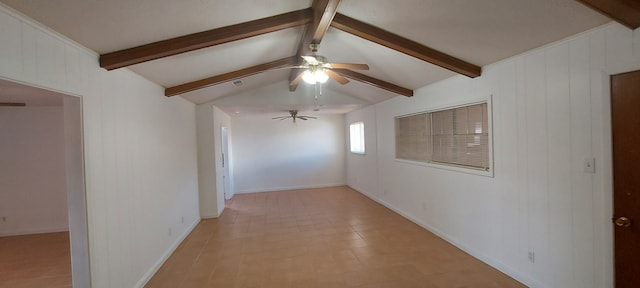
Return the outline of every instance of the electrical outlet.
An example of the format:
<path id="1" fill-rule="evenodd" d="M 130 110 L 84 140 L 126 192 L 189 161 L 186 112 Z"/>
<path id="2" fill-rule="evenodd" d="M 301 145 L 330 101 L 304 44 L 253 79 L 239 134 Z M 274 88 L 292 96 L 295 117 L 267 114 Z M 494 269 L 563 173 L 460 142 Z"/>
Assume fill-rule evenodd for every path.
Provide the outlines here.
<path id="1" fill-rule="evenodd" d="M 529 251 L 528 254 L 528 259 L 531 263 L 535 263 L 535 253 L 531 251 Z"/>
<path id="2" fill-rule="evenodd" d="M 593 157 L 586 157 L 584 161 L 583 168 L 585 173 L 595 173 L 595 158 Z"/>
<path id="3" fill-rule="evenodd" d="M 6 216 L 2 216 L 2 222 L 6 222 Z"/>

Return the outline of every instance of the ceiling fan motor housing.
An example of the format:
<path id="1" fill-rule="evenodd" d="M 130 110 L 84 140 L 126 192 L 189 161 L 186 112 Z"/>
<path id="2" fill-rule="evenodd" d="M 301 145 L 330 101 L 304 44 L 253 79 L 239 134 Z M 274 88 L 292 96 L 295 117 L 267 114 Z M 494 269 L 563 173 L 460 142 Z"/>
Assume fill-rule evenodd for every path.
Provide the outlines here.
<path id="1" fill-rule="evenodd" d="M 319 44 L 317 43 L 311 43 L 309 46 L 310 49 L 312 53 L 316 53 L 317 52 L 319 48 Z"/>

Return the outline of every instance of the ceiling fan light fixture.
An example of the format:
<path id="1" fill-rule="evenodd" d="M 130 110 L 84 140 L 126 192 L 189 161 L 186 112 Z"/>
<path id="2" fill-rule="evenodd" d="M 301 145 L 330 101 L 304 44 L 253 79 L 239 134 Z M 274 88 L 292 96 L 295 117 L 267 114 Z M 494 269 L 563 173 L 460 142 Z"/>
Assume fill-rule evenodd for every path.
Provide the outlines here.
<path id="1" fill-rule="evenodd" d="M 305 70 L 303 73 L 302 77 L 303 81 L 304 81 L 309 84 L 315 84 L 316 82 L 316 78 L 314 74 L 309 70 Z"/>
<path id="2" fill-rule="evenodd" d="M 308 69 L 310 70 L 305 70 L 302 75 L 302 79 L 307 83 L 310 84 L 314 84 L 317 82 L 321 83 L 325 83 L 329 78 L 329 77 L 326 72 L 322 69 Z"/>
<path id="3" fill-rule="evenodd" d="M 319 69 L 314 72 L 315 79 L 317 82 L 324 83 L 329 79 L 329 77 L 325 71 L 323 70 L 325 69 Z"/>

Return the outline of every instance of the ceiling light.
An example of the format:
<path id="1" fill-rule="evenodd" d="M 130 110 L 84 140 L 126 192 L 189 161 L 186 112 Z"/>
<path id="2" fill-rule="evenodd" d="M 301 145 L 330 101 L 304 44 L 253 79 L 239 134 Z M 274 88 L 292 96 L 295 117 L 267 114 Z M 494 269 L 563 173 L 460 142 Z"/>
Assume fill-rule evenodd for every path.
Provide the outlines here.
<path id="1" fill-rule="evenodd" d="M 329 78 L 324 69 L 308 69 L 310 70 L 305 70 L 303 73 L 302 78 L 306 83 L 310 84 L 314 84 L 317 82 L 321 83 L 325 83 L 328 79 Z"/>
<path id="2" fill-rule="evenodd" d="M 324 70 L 325 69 L 319 69 L 314 72 L 314 75 L 317 82 L 324 83 L 328 80 L 329 77 L 328 76 Z"/>

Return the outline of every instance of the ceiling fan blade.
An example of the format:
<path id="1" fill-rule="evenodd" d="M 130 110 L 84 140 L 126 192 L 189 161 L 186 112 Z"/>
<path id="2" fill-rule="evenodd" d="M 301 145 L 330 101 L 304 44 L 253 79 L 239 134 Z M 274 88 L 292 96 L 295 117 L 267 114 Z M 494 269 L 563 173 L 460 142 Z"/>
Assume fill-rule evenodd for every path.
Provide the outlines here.
<path id="1" fill-rule="evenodd" d="M 302 78 L 303 74 L 302 72 L 304 71 L 300 71 L 296 72 L 298 73 L 296 77 L 297 78 L 295 78 L 290 82 L 290 86 L 294 86 L 298 85 L 298 84 Z"/>
<path id="2" fill-rule="evenodd" d="M 335 72 L 331 70 L 327 69 L 326 71 L 325 69 L 326 74 L 331 78 L 335 80 L 341 84 L 346 84 L 350 81 L 349 80 Z"/>
<path id="3" fill-rule="evenodd" d="M 321 63 L 315 58 L 317 57 L 311 56 L 300 56 L 310 65 L 318 65 Z"/>
<path id="4" fill-rule="evenodd" d="M 291 66 L 279 67 L 267 70 L 268 71 L 278 70 L 291 69 L 306 69 L 310 68 L 308 66 L 300 65 L 295 65 Z"/>
<path id="5" fill-rule="evenodd" d="M 327 64 L 331 67 L 329 68 L 343 69 L 362 70 L 369 70 L 369 66 L 366 64 L 345 63 L 329 63 Z"/>
<path id="6" fill-rule="evenodd" d="M 280 120 L 285 119 L 290 117 L 292 116 L 282 116 L 278 117 L 274 117 L 271 119 L 282 119 Z"/>

